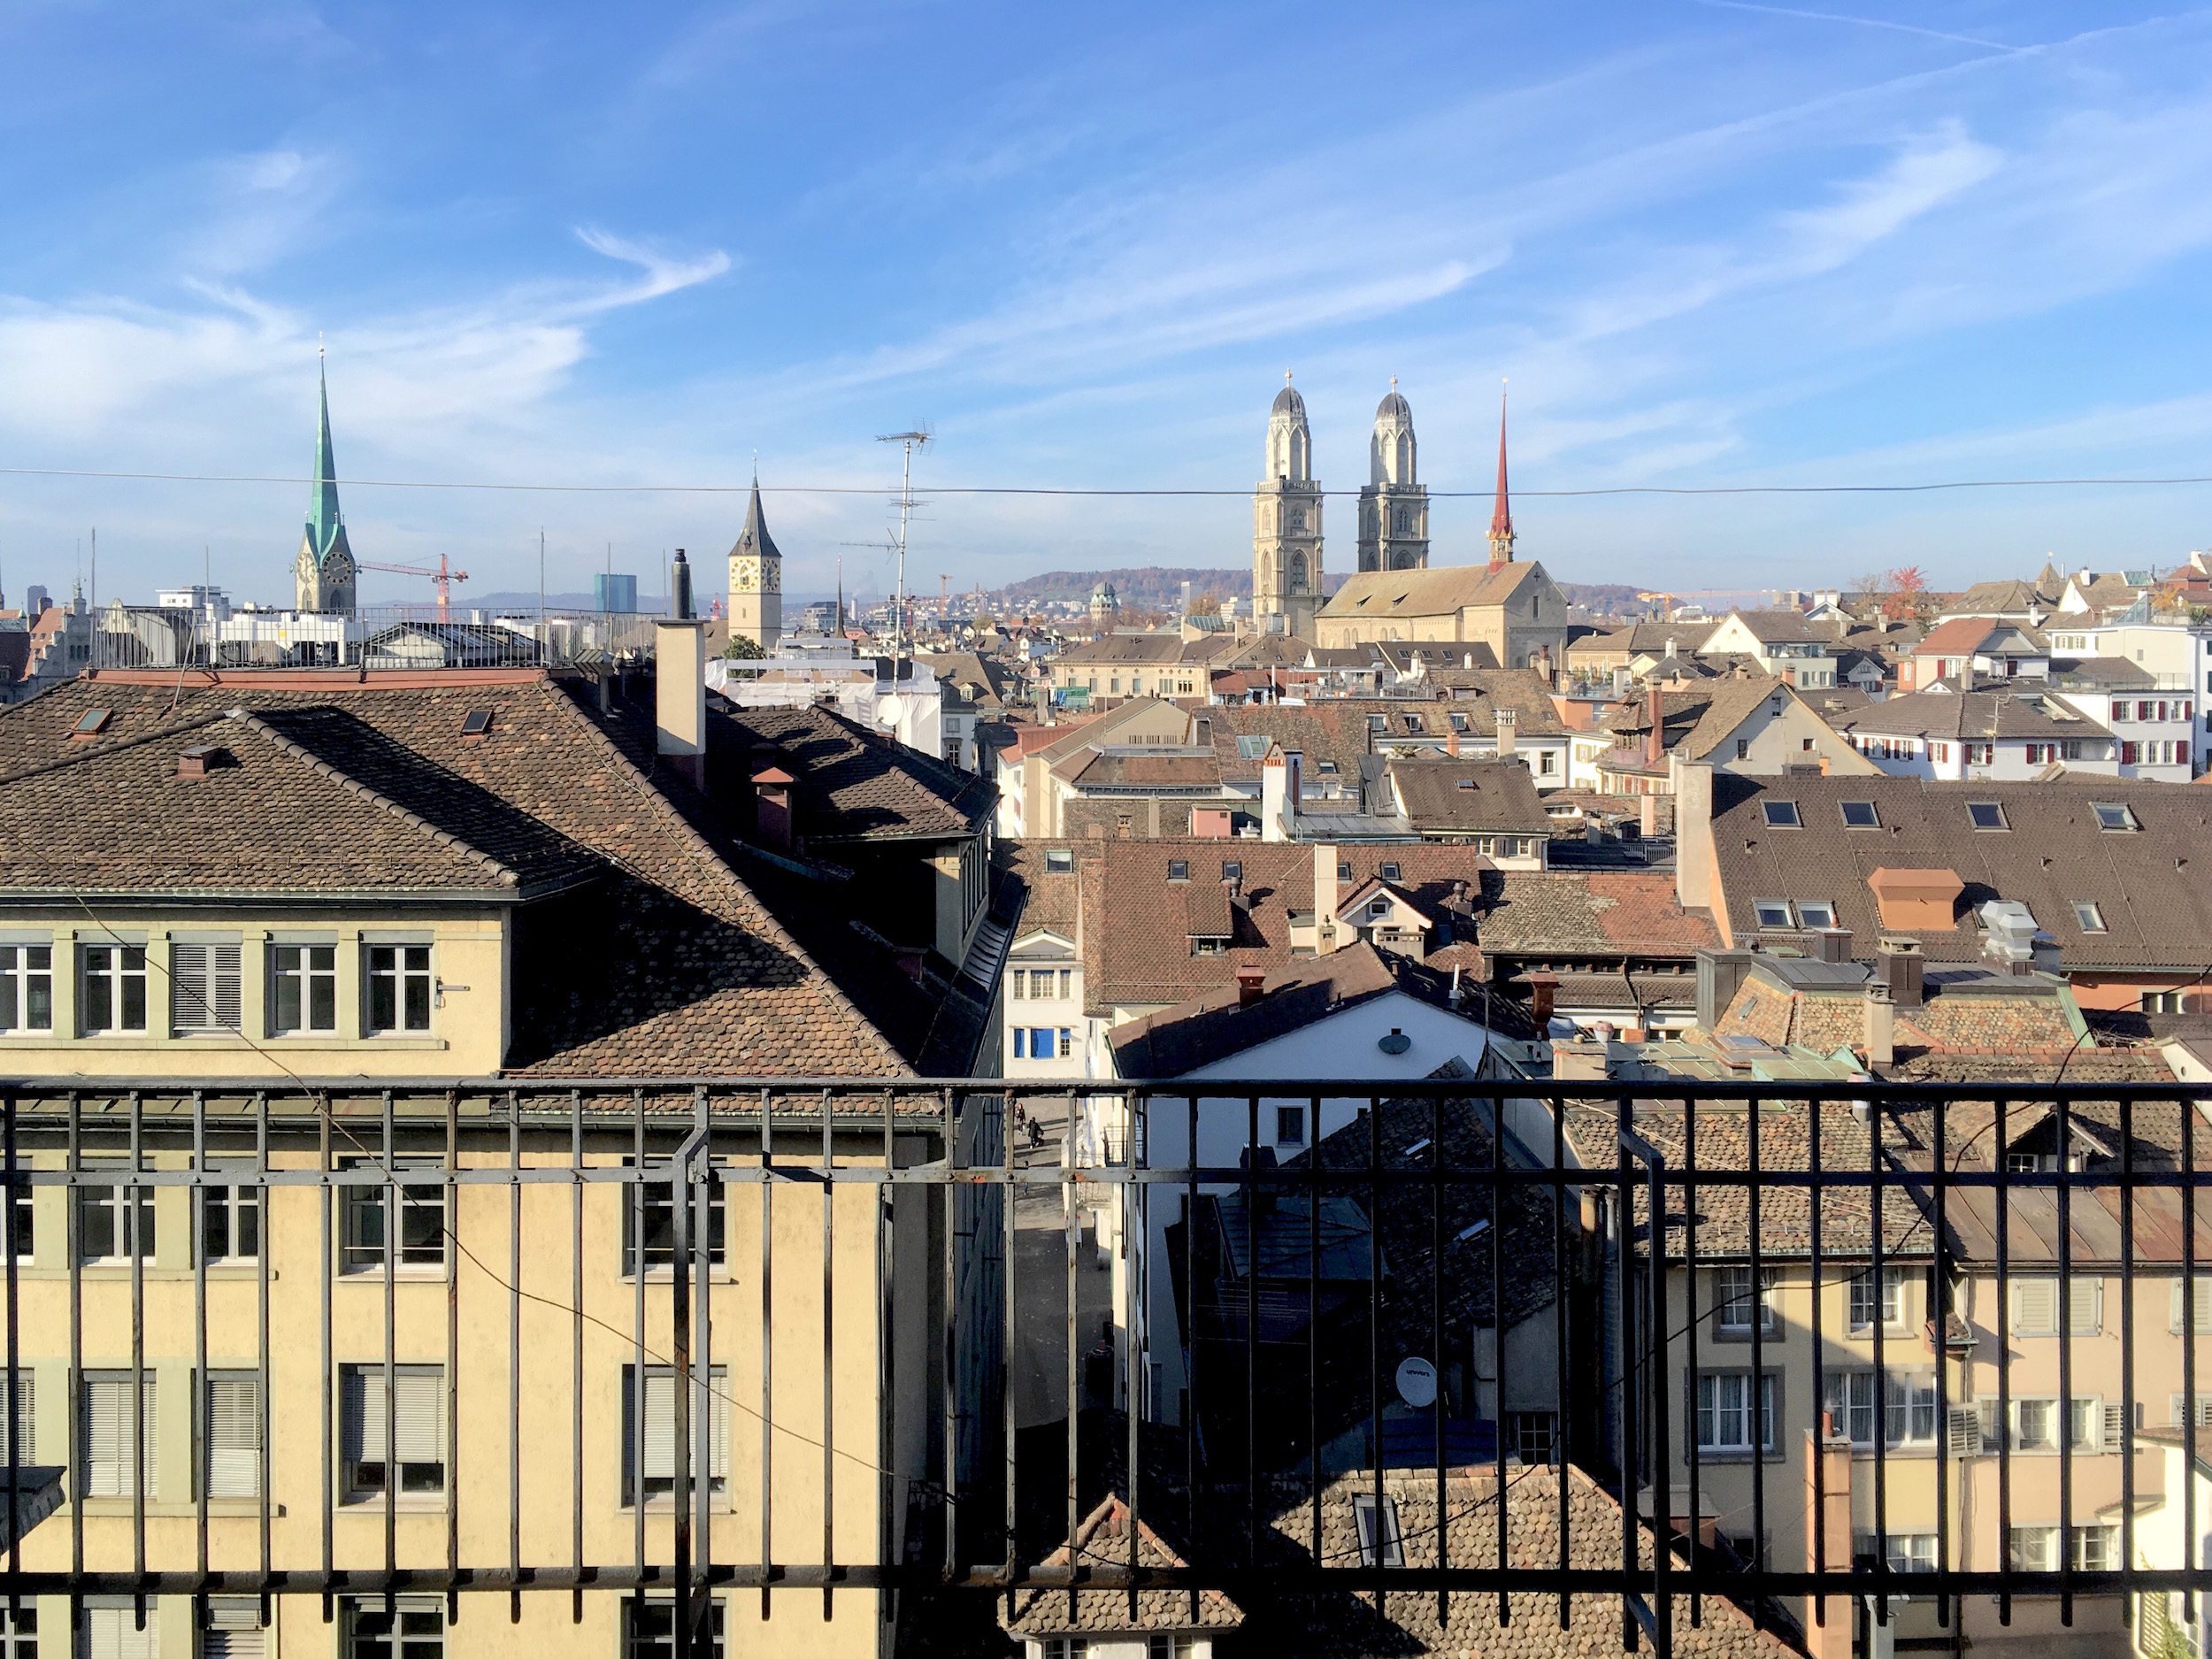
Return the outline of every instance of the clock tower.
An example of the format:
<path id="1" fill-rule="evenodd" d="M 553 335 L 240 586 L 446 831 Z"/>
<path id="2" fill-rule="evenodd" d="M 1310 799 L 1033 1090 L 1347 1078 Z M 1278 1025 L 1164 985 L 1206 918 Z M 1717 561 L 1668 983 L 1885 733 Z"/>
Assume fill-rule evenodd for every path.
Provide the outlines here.
<path id="1" fill-rule="evenodd" d="M 749 638 L 765 653 L 772 651 L 781 633 L 781 556 L 764 526 L 758 485 L 756 478 L 743 528 L 729 556 L 729 628 L 731 639 Z"/>

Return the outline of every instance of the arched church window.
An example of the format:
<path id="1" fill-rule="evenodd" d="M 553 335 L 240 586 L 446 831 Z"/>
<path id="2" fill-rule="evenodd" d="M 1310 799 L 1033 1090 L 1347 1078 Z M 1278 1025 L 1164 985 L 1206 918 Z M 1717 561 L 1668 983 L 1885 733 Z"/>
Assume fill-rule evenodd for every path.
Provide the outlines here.
<path id="1" fill-rule="evenodd" d="M 1397 439 L 1396 454 L 1396 474 L 1394 481 L 1402 484 L 1411 484 L 1411 440 L 1409 434 L 1402 434 Z"/>
<path id="2" fill-rule="evenodd" d="M 1409 528 L 1409 511 L 1402 508 L 1397 511 L 1396 518 L 1396 529 L 1400 532 L 1407 532 Z"/>
<path id="3" fill-rule="evenodd" d="M 1294 431 L 1289 439 L 1289 451 L 1290 462 L 1288 477 L 1303 477 L 1305 461 L 1305 441 L 1302 434 Z"/>
<path id="4" fill-rule="evenodd" d="M 1288 580 L 1289 592 L 1302 593 L 1306 588 L 1307 571 L 1306 562 L 1302 552 L 1294 552 L 1291 556 L 1288 567 Z"/>
<path id="5" fill-rule="evenodd" d="M 1302 531 L 1306 526 L 1304 511 L 1301 509 L 1293 509 L 1291 512 L 1291 527 L 1294 530 Z"/>

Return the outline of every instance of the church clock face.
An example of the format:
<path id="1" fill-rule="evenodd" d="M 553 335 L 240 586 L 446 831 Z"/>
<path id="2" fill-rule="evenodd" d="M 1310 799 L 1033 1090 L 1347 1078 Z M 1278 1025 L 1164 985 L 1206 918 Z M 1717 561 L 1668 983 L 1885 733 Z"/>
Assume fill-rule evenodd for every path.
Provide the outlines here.
<path id="1" fill-rule="evenodd" d="M 768 560 L 762 564 L 759 586 L 762 591 L 769 593 L 780 592 L 780 560 Z"/>
<path id="2" fill-rule="evenodd" d="M 748 559 L 735 562 L 733 572 L 733 587 L 739 591 L 751 592 L 759 587 L 759 571 L 756 561 Z"/>

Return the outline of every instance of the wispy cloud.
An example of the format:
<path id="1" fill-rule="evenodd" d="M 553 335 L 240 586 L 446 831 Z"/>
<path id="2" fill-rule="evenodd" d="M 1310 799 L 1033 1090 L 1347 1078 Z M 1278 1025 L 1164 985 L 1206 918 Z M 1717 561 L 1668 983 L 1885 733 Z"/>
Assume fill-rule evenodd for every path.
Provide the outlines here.
<path id="1" fill-rule="evenodd" d="M 584 245 L 606 257 L 639 267 L 646 274 L 640 283 L 595 295 L 575 303 L 585 312 L 605 311 L 641 303 L 711 280 L 728 272 L 733 265 L 729 255 L 718 250 L 689 257 L 672 257 L 649 245 L 615 234 L 597 227 L 579 227 L 573 234 Z"/>
<path id="2" fill-rule="evenodd" d="M 1832 13 L 1754 3 L 1750 0 L 1697 0 L 1699 4 L 1711 8 L 1764 14 L 1807 20 L 1835 23 L 1910 35 L 1946 42 L 2003 50 L 2011 49 L 2005 43 L 1884 19 Z"/>

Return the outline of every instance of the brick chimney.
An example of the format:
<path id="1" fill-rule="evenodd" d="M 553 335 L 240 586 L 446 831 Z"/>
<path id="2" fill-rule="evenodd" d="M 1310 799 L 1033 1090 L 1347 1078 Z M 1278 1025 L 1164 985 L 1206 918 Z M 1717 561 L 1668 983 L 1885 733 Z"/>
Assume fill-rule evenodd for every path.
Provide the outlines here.
<path id="1" fill-rule="evenodd" d="M 1240 965 L 1236 971 L 1239 1007 L 1249 1007 L 1262 999 L 1267 970 L 1261 964 L 1253 963 Z"/>
<path id="2" fill-rule="evenodd" d="M 677 551 L 671 578 L 676 616 L 656 622 L 656 695 L 657 750 L 663 762 L 702 792 L 705 790 L 705 622 L 692 615 L 690 572 L 683 549 Z"/>
<path id="3" fill-rule="evenodd" d="M 757 836 L 761 845 L 787 853 L 795 852 L 796 841 L 793 803 L 793 776 L 772 764 L 766 769 L 755 773 L 752 780 L 757 795 Z"/>
<path id="4" fill-rule="evenodd" d="M 1646 699 L 1646 718 L 1647 728 L 1645 741 L 1645 764 L 1649 767 L 1655 768 L 1664 764 L 1663 711 L 1661 688 L 1656 680 L 1647 683 Z"/>
<path id="5" fill-rule="evenodd" d="M 1847 1436 L 1836 1432 L 1828 1411 L 1819 1412 L 1817 1431 L 1805 1435 L 1804 1514 L 1803 1533 L 1807 1571 L 1848 1571 L 1852 1565 L 1853 1539 L 1852 1448 Z M 1821 1597 L 1820 1619 L 1807 1618 L 1805 1632 L 1809 1659 L 1852 1659 L 1855 1610 L 1848 1596 Z"/>
<path id="6" fill-rule="evenodd" d="M 1553 1015 L 1559 980 L 1556 975 L 1547 971 L 1539 971 L 1526 975 L 1525 979 L 1531 988 L 1530 1009 L 1532 1017 L 1540 1028 L 1548 1025 Z"/>

